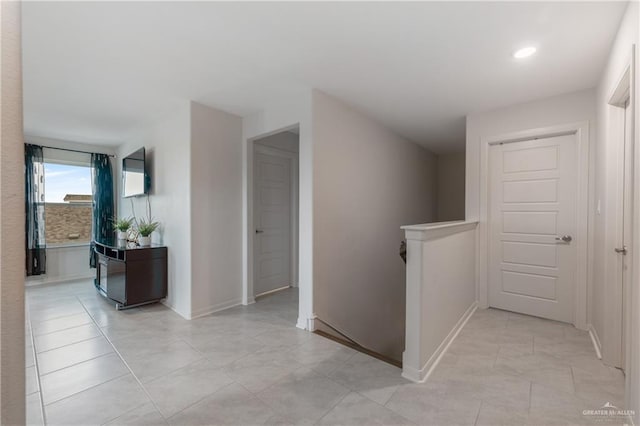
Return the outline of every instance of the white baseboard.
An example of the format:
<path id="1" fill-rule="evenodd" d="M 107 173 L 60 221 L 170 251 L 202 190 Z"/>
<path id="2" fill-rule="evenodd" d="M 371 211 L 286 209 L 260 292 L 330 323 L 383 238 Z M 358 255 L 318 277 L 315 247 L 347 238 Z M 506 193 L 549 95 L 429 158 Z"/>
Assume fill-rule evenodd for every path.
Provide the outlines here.
<path id="1" fill-rule="evenodd" d="M 178 311 L 174 306 L 167 302 L 167 299 L 164 299 L 159 302 L 174 312 L 178 315 L 185 319 L 189 320 L 190 318 L 187 316 Z"/>
<path id="2" fill-rule="evenodd" d="M 311 332 L 315 331 L 316 327 L 315 325 L 315 321 L 317 317 L 318 316 L 314 315 L 310 318 L 306 319 L 299 317 L 296 324 L 296 327 L 301 329 L 303 330 L 307 330 Z"/>
<path id="3" fill-rule="evenodd" d="M 315 314 L 311 316 L 308 321 L 308 331 L 312 332 L 316 330 L 317 329 L 316 322 L 317 317 Z"/>
<path id="4" fill-rule="evenodd" d="M 596 331 L 592 324 L 588 324 L 588 331 L 595 349 L 598 359 L 602 359 L 602 348 L 600 340 Z"/>
<path id="5" fill-rule="evenodd" d="M 291 288 L 289 285 L 281 287 L 271 290 L 255 295 L 255 297 L 260 297 L 275 293 Z"/>
<path id="6" fill-rule="evenodd" d="M 307 321 L 302 318 L 299 317 L 296 324 L 296 327 L 303 330 L 307 330 Z"/>
<path id="7" fill-rule="evenodd" d="M 234 299 L 229 301 L 209 306 L 209 307 L 199 309 L 191 312 L 191 314 L 188 319 L 192 320 L 201 317 L 217 312 L 225 310 L 242 304 L 242 299 Z"/>
<path id="8" fill-rule="evenodd" d="M 403 361 L 403 367 L 402 376 L 411 381 L 421 383 L 426 382 L 439 363 L 442 357 L 478 307 L 478 302 L 474 301 L 465 312 L 456 324 L 429 359 L 420 370 L 408 366 Z"/>
<path id="9" fill-rule="evenodd" d="M 25 280 L 25 287 L 30 287 L 44 285 L 52 284 L 56 284 L 79 281 L 88 280 L 95 278 L 95 273 L 90 274 L 85 274 L 69 276 L 54 277 L 50 277 L 42 276 L 45 278 L 31 277 L 27 277 Z"/>
<path id="10" fill-rule="evenodd" d="M 242 304 L 240 299 L 230 301 L 210 306 L 210 307 L 200 309 L 191 313 L 190 315 L 186 315 L 178 311 L 174 306 L 167 302 L 167 299 L 163 299 L 160 303 L 161 303 L 174 312 L 187 320 L 191 320 L 211 314 L 220 311 L 234 307 Z"/>

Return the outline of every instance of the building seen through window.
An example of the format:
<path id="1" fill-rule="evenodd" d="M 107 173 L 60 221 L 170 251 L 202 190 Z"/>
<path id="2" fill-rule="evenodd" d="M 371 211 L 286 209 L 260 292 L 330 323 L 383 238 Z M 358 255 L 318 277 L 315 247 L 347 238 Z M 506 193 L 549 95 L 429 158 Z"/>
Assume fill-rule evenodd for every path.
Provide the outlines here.
<path id="1" fill-rule="evenodd" d="M 59 245 L 85 243 L 89 242 L 91 238 L 92 214 L 92 201 L 91 168 L 87 166 L 70 165 L 45 162 L 45 186 L 44 190 L 45 196 L 45 236 L 47 245 Z"/>

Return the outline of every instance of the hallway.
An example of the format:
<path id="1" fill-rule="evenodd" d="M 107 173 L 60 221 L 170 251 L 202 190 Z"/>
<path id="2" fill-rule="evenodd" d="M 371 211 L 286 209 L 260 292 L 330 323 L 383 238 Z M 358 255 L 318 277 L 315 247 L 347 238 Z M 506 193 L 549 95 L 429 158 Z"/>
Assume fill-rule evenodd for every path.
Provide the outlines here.
<path id="1" fill-rule="evenodd" d="M 27 365 L 28 424 L 42 424 L 40 401 L 42 395 L 48 424 L 225 424 L 319 424 L 328 425 L 383 424 L 459 425 L 539 424 L 617 424 L 609 419 L 584 417 L 582 411 L 599 409 L 606 402 L 622 407 L 624 381 L 621 371 L 603 366 L 596 357 L 588 335 L 568 325 L 495 310 L 476 311 L 426 384 L 413 384 L 402 378 L 399 369 L 318 336 L 293 328 L 298 295 L 294 288 L 260 298 L 256 304 L 238 307 L 187 322 L 161 304 L 118 312 L 95 291 L 89 282 L 33 287 L 27 290 L 29 318 L 27 325 L 28 354 Z"/>
<path id="2" fill-rule="evenodd" d="M 588 333 L 576 329 L 570 325 L 504 311 L 489 309 L 476 312 L 455 340 L 426 384 L 421 386 L 409 386 L 395 394 L 387 406 L 406 415 L 412 409 L 400 400 L 413 390 L 423 398 L 423 402 L 428 406 L 434 394 L 446 395 L 446 400 L 437 401 L 438 407 L 433 409 L 443 414 L 442 422 L 448 423 L 447 411 L 458 413 L 460 424 L 499 425 L 620 424 L 609 419 L 584 417 L 583 411 L 599 409 L 607 402 L 622 408 L 624 397 L 624 377 L 620 370 L 604 366 L 597 358 Z"/>

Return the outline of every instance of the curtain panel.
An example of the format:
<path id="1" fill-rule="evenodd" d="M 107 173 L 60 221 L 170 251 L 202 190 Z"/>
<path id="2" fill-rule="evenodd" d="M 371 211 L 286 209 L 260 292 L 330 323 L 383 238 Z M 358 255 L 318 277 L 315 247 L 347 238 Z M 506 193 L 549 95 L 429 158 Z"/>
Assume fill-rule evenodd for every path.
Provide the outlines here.
<path id="1" fill-rule="evenodd" d="M 97 154 L 93 153 L 91 157 L 92 172 L 93 202 L 92 241 L 90 247 L 90 266 L 96 268 L 96 258 L 94 250 L 94 242 L 99 242 L 106 245 L 113 245 L 114 241 L 114 231 L 113 227 L 114 207 L 113 177 L 110 158 L 105 154 Z"/>
<path id="2" fill-rule="evenodd" d="M 44 165 L 43 150 L 41 146 L 25 144 L 25 206 L 26 220 L 25 224 L 26 242 L 26 276 L 43 275 L 46 271 L 46 241 L 45 237 L 44 172 Z"/>

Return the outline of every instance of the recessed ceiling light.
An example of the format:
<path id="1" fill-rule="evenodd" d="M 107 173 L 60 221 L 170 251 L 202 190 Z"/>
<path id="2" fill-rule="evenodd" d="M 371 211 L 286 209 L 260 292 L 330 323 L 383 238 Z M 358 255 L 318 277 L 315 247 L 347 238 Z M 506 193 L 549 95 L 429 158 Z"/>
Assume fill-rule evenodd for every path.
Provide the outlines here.
<path id="1" fill-rule="evenodd" d="M 532 55 L 536 52 L 536 48 L 532 46 L 528 46 L 518 50 L 514 52 L 513 57 L 517 59 L 522 59 L 528 57 Z"/>

